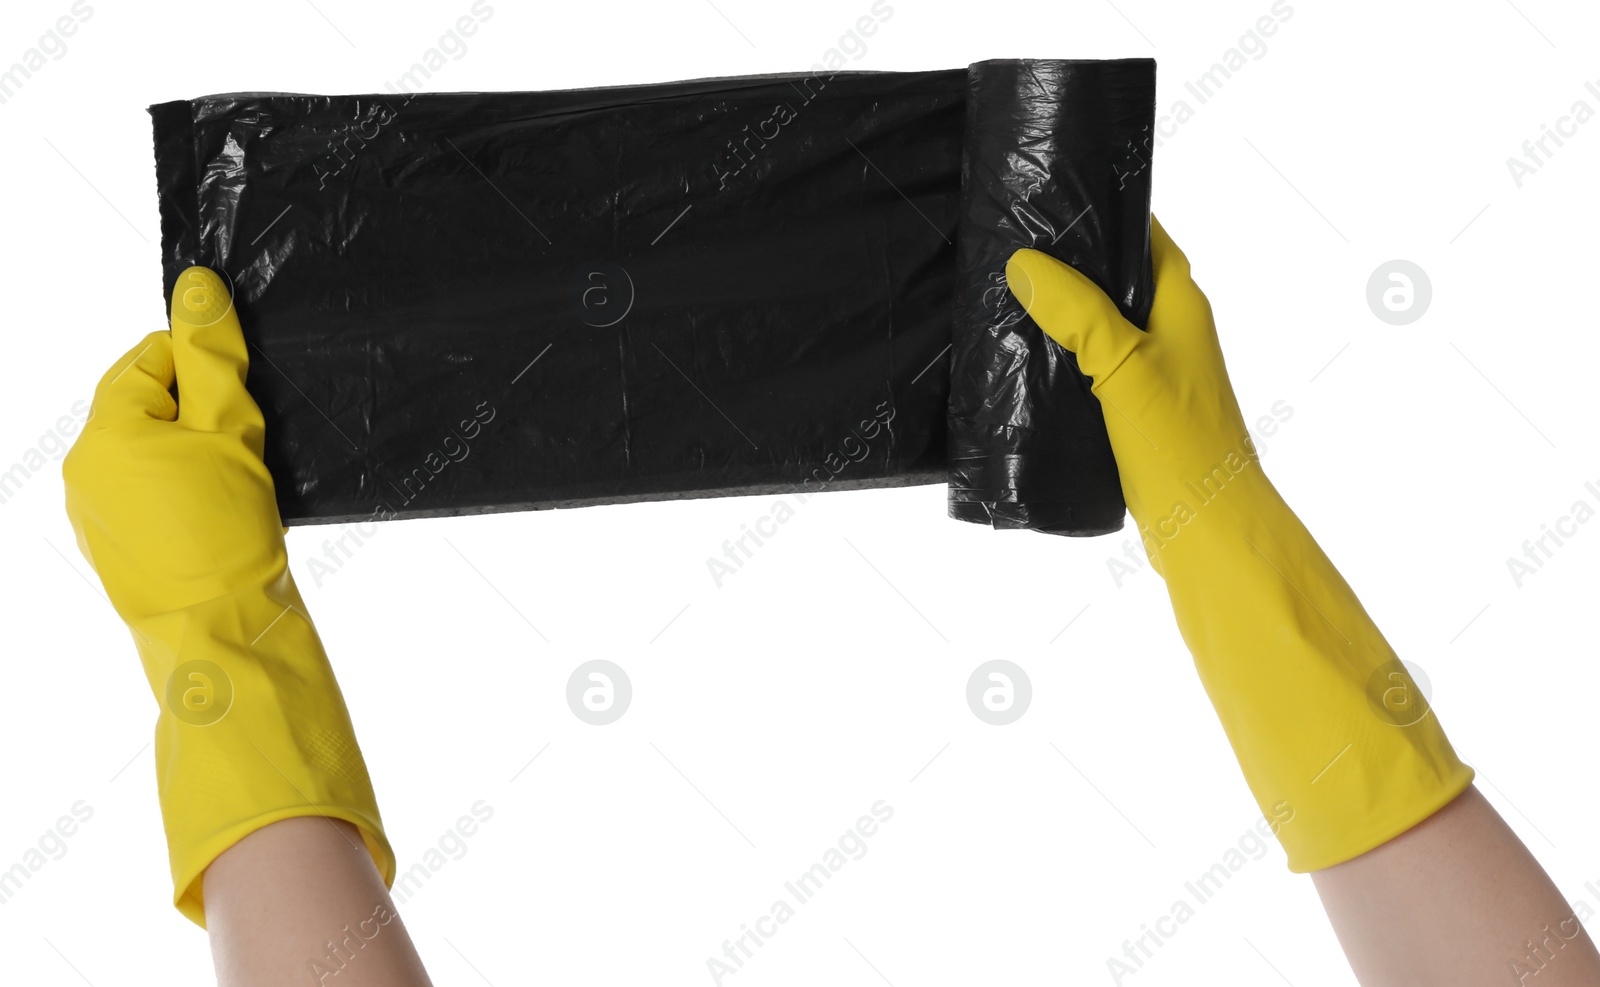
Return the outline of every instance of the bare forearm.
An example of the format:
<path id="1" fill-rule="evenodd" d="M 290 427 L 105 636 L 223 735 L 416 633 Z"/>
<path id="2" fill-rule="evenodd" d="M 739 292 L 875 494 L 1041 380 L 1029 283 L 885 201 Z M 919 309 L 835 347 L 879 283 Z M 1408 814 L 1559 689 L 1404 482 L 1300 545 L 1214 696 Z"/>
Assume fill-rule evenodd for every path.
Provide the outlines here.
<path id="1" fill-rule="evenodd" d="M 431 987 L 423 965 L 356 827 L 316 815 L 275 822 L 249 835 L 218 857 L 204 874 L 205 913 L 220 987 L 276 987 L 338 983 L 342 987 Z"/>
<path id="2" fill-rule="evenodd" d="M 1543 987 L 1592 987 L 1600 982 L 1600 953 L 1559 891 L 1521 841 L 1476 788 L 1470 788 L 1442 810 L 1399 837 L 1349 861 L 1315 873 L 1314 883 L 1346 954 L 1363 987 L 1511 987 L 1522 983 Z"/>

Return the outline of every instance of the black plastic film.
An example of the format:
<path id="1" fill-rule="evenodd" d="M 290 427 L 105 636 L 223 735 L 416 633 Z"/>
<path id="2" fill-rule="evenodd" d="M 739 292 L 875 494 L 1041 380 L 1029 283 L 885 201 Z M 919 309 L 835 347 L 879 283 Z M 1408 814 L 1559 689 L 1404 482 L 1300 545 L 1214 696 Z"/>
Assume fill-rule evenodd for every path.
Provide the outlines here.
<path id="1" fill-rule="evenodd" d="M 1117 186 L 1088 171 L 1109 166 L 1124 117 L 1152 118 L 1153 61 L 1004 63 L 941 72 L 786 75 L 547 93 L 217 96 L 152 106 L 167 296 L 181 270 L 196 263 L 221 271 L 233 287 L 252 356 L 247 384 L 266 418 L 266 451 L 285 524 L 443 515 L 734 494 L 785 493 L 937 482 L 947 477 L 952 356 L 967 363 L 975 349 L 951 331 L 975 209 L 961 197 L 973 86 L 1005 65 L 1038 67 L 1072 94 L 1057 111 L 1073 138 L 1050 156 L 1050 180 L 1070 183 L 1094 204 L 1092 235 L 1070 229 L 1052 249 L 1132 299 L 1147 295 L 1147 271 L 1105 252 L 1147 236 L 1148 185 Z M 1115 468 L 1087 459 L 1050 466 L 1068 473 Z M 1063 386 L 1066 372 L 1011 387 Z M 1047 212 L 1069 200 L 1034 198 Z"/>
<path id="2" fill-rule="evenodd" d="M 1038 249 L 1069 263 L 1106 291 L 1127 318 L 1143 328 L 1152 297 L 1148 233 L 1150 177 L 1146 147 L 1154 100 L 1153 65 L 1133 62 L 991 61 L 969 69 L 963 207 L 957 247 L 959 271 L 950 402 L 949 514 L 962 520 L 1073 535 L 1100 534 L 1121 529 L 1126 508 L 1101 409 L 1073 355 L 1045 336 L 1005 285 L 1005 262 L 1019 247 Z"/>

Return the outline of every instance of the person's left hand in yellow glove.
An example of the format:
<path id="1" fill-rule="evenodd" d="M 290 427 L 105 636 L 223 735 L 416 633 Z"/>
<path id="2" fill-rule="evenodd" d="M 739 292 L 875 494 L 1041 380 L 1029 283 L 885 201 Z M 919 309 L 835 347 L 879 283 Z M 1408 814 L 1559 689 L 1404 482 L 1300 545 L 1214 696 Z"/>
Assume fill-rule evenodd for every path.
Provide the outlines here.
<path id="1" fill-rule="evenodd" d="M 106 373 L 96 391 L 89 420 L 63 465 L 67 509 L 81 551 L 100 578 L 113 607 L 131 630 L 160 708 L 155 739 L 158 785 L 178 910 L 201 926 L 217 919 L 208 867 L 227 851 L 231 859 L 218 871 L 249 878 L 278 855 L 276 871 L 319 856 L 322 874 L 357 866 L 360 908 L 296 944 L 294 977 L 304 975 L 307 944 L 337 938 L 340 925 L 396 928 L 385 888 L 394 881 L 395 861 L 337 681 L 291 575 L 271 476 L 263 462 L 263 416 L 244 385 L 249 353 L 228 290 L 216 273 L 196 266 L 181 274 L 172 295 L 172 331 L 149 334 Z M 311 895 L 336 903 L 341 893 L 311 888 Z M 370 912 L 381 903 L 390 919 L 373 923 Z M 252 897 L 223 887 L 229 902 Z M 255 906 L 274 898 L 257 887 Z"/>

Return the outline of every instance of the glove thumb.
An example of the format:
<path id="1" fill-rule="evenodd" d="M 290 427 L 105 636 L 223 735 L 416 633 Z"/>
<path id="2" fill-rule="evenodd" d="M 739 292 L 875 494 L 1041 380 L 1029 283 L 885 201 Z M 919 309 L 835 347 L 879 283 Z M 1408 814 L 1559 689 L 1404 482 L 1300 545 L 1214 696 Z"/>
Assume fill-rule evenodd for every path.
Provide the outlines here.
<path id="1" fill-rule="evenodd" d="M 179 276 L 172 293 L 171 310 L 172 351 L 176 374 L 180 422 L 188 427 L 205 431 L 236 431 L 246 433 L 259 454 L 258 442 L 262 429 L 262 414 L 244 386 L 249 362 L 246 343 L 229 288 L 215 272 L 203 267 L 190 267 Z"/>
<path id="2" fill-rule="evenodd" d="M 1110 298 L 1090 280 L 1070 266 L 1046 254 L 1029 248 L 1016 251 L 1006 265 L 1007 285 L 1034 320 L 1051 338 L 1076 355 L 1080 369 L 1093 379 L 1096 391 L 1141 343 L 1145 334 L 1124 319 Z"/>

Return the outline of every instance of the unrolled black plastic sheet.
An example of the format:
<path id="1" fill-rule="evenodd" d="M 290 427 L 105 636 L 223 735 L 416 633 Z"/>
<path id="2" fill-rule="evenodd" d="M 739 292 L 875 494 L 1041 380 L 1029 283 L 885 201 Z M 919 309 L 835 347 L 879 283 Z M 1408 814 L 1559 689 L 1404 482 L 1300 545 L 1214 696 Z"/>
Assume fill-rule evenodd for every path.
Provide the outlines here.
<path id="1" fill-rule="evenodd" d="M 231 281 L 252 357 L 247 383 L 266 417 L 266 456 L 286 524 L 443 515 L 734 494 L 794 492 L 949 481 L 953 517 L 1082 535 L 1116 528 L 1124 512 L 1098 406 L 1066 353 L 1031 327 L 1003 290 L 1003 262 L 1015 246 L 1035 246 L 1073 263 L 1108 290 L 1136 320 L 1148 304 L 1148 167 L 1140 164 L 1153 114 L 1153 61 L 991 61 L 956 71 L 787 75 L 544 93 L 216 96 L 152 106 L 167 292 L 189 264 L 212 266 Z"/>

